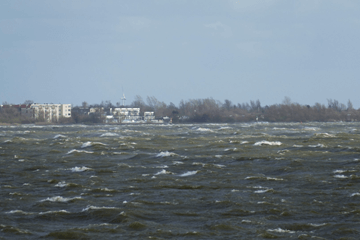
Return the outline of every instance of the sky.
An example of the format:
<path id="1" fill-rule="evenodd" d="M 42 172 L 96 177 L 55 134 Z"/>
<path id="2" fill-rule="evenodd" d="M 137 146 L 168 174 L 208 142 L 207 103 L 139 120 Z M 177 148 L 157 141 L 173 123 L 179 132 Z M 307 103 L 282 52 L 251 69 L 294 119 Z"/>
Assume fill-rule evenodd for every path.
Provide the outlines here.
<path id="1" fill-rule="evenodd" d="M 211 98 L 223 102 L 226 98 L 236 104 L 259 99 L 262 106 L 282 103 L 286 96 L 294 103 L 313 105 L 318 102 L 326 105 L 328 99 L 335 99 L 346 105 L 349 99 L 355 108 L 360 108 L 360 1 L 354 0 L 159 0 L 0 0 L 0 102 L 19 103 L 29 100 L 39 103 L 70 103 L 76 106 L 85 101 L 93 105 L 102 101 L 120 102 L 123 92 L 129 105 L 139 94 L 145 101 L 147 96 L 154 96 L 160 101 L 177 105 L 182 100 Z"/>

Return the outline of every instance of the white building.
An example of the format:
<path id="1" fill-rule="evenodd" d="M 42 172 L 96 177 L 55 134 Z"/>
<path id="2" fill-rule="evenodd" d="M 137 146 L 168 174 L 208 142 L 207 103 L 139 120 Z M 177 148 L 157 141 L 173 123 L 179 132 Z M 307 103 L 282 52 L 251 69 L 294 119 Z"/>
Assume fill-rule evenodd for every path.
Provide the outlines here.
<path id="1" fill-rule="evenodd" d="M 144 112 L 144 121 L 151 121 L 155 120 L 155 113 L 153 112 Z"/>
<path id="2" fill-rule="evenodd" d="M 55 122 L 59 121 L 59 119 L 63 117 L 66 118 L 70 118 L 71 116 L 71 104 L 43 104 L 33 103 L 35 104 L 31 104 L 30 108 L 31 108 L 33 112 L 32 113 L 34 118 L 37 119 L 42 118 L 47 122 Z"/>
<path id="3" fill-rule="evenodd" d="M 130 121 L 137 121 L 141 120 L 140 112 L 140 108 L 113 108 L 115 109 L 110 109 L 110 113 L 115 116 L 118 116 L 121 120 Z"/>

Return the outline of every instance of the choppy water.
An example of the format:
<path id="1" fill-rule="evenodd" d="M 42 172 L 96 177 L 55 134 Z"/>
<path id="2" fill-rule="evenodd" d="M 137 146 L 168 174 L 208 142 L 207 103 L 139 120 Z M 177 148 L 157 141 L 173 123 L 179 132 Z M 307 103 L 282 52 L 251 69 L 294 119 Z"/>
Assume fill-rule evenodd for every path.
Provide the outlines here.
<path id="1" fill-rule="evenodd" d="M 331 123 L 281 124 L 256 123 L 250 124 L 155 125 L 86 126 L 82 125 L 58 126 L 0 126 L 0 239 L 219 239 L 261 239 L 265 238 L 302 239 L 358 239 L 360 231 L 360 123 Z"/>

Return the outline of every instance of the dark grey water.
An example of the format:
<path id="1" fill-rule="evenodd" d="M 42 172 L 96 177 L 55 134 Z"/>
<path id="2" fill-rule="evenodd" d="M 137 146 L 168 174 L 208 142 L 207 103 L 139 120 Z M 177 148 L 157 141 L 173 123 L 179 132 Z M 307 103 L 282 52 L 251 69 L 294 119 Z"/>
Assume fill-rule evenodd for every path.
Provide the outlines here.
<path id="1" fill-rule="evenodd" d="M 360 123 L 328 123 L 282 124 L 255 123 L 251 124 L 156 125 L 84 126 L 80 125 L 60 126 L 0 126 L 0 239 L 208 239 L 257 239 L 272 238 L 295 239 L 358 239 L 360 232 Z"/>

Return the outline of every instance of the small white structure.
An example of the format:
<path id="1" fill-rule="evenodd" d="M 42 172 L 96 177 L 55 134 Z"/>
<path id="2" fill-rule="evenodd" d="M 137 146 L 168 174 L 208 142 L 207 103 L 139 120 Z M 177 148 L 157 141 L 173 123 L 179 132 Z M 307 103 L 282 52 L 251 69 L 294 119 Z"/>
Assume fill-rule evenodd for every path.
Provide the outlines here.
<path id="1" fill-rule="evenodd" d="M 71 116 L 71 104 L 45 104 L 33 103 L 35 104 L 31 104 L 30 108 L 32 111 L 33 117 L 36 119 L 42 118 L 46 121 L 48 122 L 52 122 L 59 121 L 60 117 L 70 118 Z"/>
<path id="2" fill-rule="evenodd" d="M 110 112 L 115 116 L 116 116 L 122 120 L 133 121 L 137 121 L 141 120 L 140 112 L 140 108 L 113 108 L 115 109 L 110 109 Z"/>
<path id="3" fill-rule="evenodd" d="M 155 120 L 155 113 L 153 112 L 144 112 L 144 121 L 151 121 Z"/>

